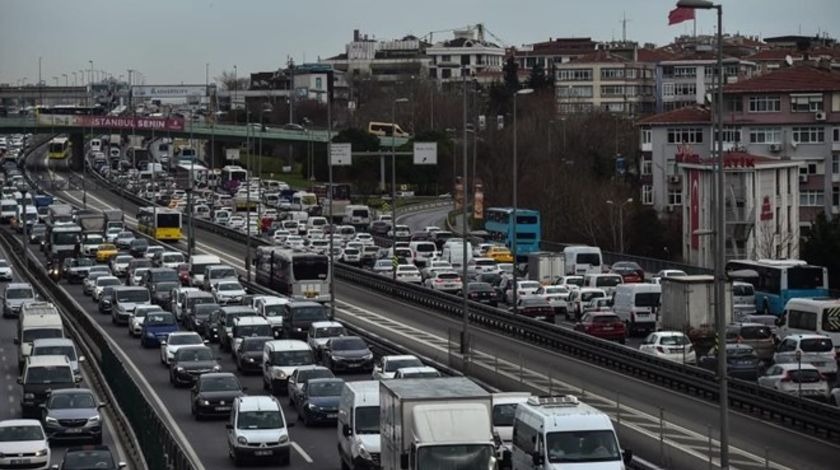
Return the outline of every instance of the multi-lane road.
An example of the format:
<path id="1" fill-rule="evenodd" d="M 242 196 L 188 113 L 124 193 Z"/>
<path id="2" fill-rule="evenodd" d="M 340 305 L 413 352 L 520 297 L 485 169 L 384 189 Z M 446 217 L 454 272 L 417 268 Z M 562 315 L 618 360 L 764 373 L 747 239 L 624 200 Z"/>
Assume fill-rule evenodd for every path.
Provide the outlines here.
<path id="1" fill-rule="evenodd" d="M 473 329 L 473 353 L 477 361 L 493 364 L 511 380 L 522 380 L 525 384 L 547 392 L 549 385 L 554 390 L 585 391 L 586 397 L 610 407 L 620 398 L 622 416 L 653 437 L 657 436 L 660 408 L 669 424 L 665 430 L 666 443 L 684 446 L 701 457 L 707 445 L 707 429 L 717 429 L 717 407 L 712 404 L 630 378 L 612 371 L 486 331 Z M 361 326 L 446 362 L 448 337 L 457 338 L 461 322 L 343 282 L 337 282 L 337 318 Z M 764 468 L 764 458 L 769 452 L 770 468 L 829 468 L 840 451 L 840 447 L 737 413 L 731 413 L 733 465 L 739 468 Z M 124 328 L 114 329 L 107 317 L 98 316 L 94 310 L 93 314 L 134 359 L 146 378 L 167 405 L 207 469 L 226 466 L 222 423 L 196 423 L 190 418 L 186 391 L 171 389 L 166 374 L 153 352 L 141 351 L 138 343 L 128 338 Z M 308 464 L 305 468 L 335 468 L 337 464 L 335 449 L 335 430 L 331 428 L 313 429 L 298 427 L 291 431 L 296 445 L 292 465 Z M 196 249 L 218 255 L 228 263 L 243 270 L 244 246 L 225 237 L 198 231 Z M 93 188 L 88 191 L 87 201 L 90 206 L 99 208 L 124 206 L 130 216 L 137 208 L 107 190 Z M 437 209 L 401 219 L 414 227 L 439 224 L 447 209 Z M 81 205 L 81 192 L 73 191 L 60 194 L 72 203 Z M 261 389 L 259 378 L 244 378 L 245 385 L 252 391 Z M 94 305 L 70 287 L 72 293 L 89 309 Z M 654 455 L 642 454 L 655 461 L 658 444 L 650 448 Z M 226 359 L 225 368 L 232 369 L 231 362 Z M 295 412 L 287 410 L 287 414 L 294 420 Z"/>

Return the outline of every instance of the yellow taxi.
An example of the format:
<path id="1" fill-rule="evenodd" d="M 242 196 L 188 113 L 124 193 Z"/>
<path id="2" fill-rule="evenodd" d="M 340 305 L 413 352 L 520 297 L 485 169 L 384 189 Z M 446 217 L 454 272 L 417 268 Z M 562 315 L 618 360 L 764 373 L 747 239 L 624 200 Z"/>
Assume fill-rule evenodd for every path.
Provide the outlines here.
<path id="1" fill-rule="evenodd" d="M 96 262 L 106 262 L 110 261 L 110 259 L 118 254 L 118 249 L 114 244 L 108 243 L 98 245 L 96 256 Z"/>
<path id="2" fill-rule="evenodd" d="M 492 259 L 499 263 L 509 263 L 513 262 L 513 256 L 511 252 L 507 247 L 501 246 L 492 246 L 487 249 L 484 256 Z"/>

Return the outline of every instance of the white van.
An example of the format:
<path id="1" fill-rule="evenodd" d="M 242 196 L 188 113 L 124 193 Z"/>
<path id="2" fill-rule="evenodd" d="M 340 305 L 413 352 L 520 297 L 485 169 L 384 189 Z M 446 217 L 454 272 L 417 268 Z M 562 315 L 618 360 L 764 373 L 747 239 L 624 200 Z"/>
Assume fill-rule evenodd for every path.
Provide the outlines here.
<path id="1" fill-rule="evenodd" d="M 263 387 L 275 395 L 287 394 L 288 379 L 296 368 L 305 365 L 315 365 L 315 358 L 312 350 L 306 342 L 298 340 L 273 340 L 265 343 L 263 350 Z"/>
<path id="2" fill-rule="evenodd" d="M 9 223 L 11 219 L 16 216 L 18 203 L 15 199 L 4 199 L 0 201 L 0 222 L 5 223 Z"/>
<path id="3" fill-rule="evenodd" d="M 351 381 L 344 384 L 339 403 L 337 434 L 338 434 L 338 451 L 342 468 L 358 469 L 378 468 L 380 460 L 380 445 L 379 422 L 380 405 L 379 400 L 379 381 Z"/>
<path id="4" fill-rule="evenodd" d="M 281 404 L 276 398 L 265 396 L 239 396 L 234 399 L 231 413 L 230 422 L 226 425 L 228 436 L 228 450 L 236 466 L 240 466 L 244 461 L 258 460 L 270 462 L 283 466 L 288 466 L 290 462 L 291 444 L 288 428 L 294 425 L 286 420 Z"/>
<path id="5" fill-rule="evenodd" d="M 631 330 L 642 329 L 649 331 L 655 331 L 657 312 L 660 305 L 661 285 L 644 283 L 630 283 L 616 286 L 613 298 L 613 311 L 628 325 Z"/>
<path id="6" fill-rule="evenodd" d="M 781 338 L 796 334 L 817 334 L 830 337 L 840 355 L 840 299 L 825 299 L 795 298 L 788 301 L 779 322 L 780 327 L 779 334 Z"/>
<path id="7" fill-rule="evenodd" d="M 342 224 L 352 225 L 357 228 L 364 226 L 367 227 L 371 222 L 371 212 L 369 207 L 365 205 L 349 205 L 345 207 L 345 212 L 342 219 Z"/>
<path id="8" fill-rule="evenodd" d="M 494 432 L 498 435 L 502 445 L 498 449 L 497 459 L 502 462 L 501 467 L 505 467 L 510 468 L 510 463 L 513 435 L 513 427 L 517 406 L 523 403 L 526 403 L 531 396 L 529 392 L 499 392 L 492 394 L 492 424 Z"/>
<path id="9" fill-rule="evenodd" d="M 430 241 L 409 241 L 409 247 L 412 252 L 415 263 L 419 268 L 423 268 L 433 260 L 437 258 L 438 254 L 436 245 Z"/>
<path id="10" fill-rule="evenodd" d="M 455 269 L 462 269 L 464 262 L 469 263 L 473 256 L 473 250 L 472 245 L 469 241 L 464 242 L 459 239 L 455 240 L 447 240 L 442 249 L 441 257 L 444 261 L 448 261 Z M 467 257 L 465 261 L 463 258 L 463 243 L 466 243 L 466 251 Z"/>
<path id="11" fill-rule="evenodd" d="M 602 289 L 606 292 L 608 296 L 612 296 L 615 292 L 616 286 L 623 284 L 623 280 L 622 275 L 610 273 L 598 273 L 596 274 L 588 274 L 584 276 L 584 287 L 593 287 Z"/>
<path id="12" fill-rule="evenodd" d="M 601 249 L 597 247 L 580 245 L 582 246 L 572 246 L 566 247 L 563 251 L 565 258 L 565 270 L 567 275 L 583 275 L 593 273 L 602 273 L 603 259 Z"/>
<path id="13" fill-rule="evenodd" d="M 209 266 L 222 264 L 222 263 L 219 257 L 214 255 L 193 255 L 189 261 L 189 270 L 191 282 L 193 286 L 200 287 L 204 284 L 204 276 L 205 268 Z"/>
<path id="14" fill-rule="evenodd" d="M 545 470 L 572 467 L 576 469 L 620 470 L 633 459 L 630 451 L 622 452 L 612 422 L 607 414 L 579 401 L 576 397 L 569 395 L 556 397 L 531 397 L 524 403 L 517 406 L 513 429 L 514 436 L 511 455 L 512 467 L 516 469 L 538 469 Z"/>
<path id="15" fill-rule="evenodd" d="M 18 367 L 21 372 L 26 359 L 30 355 L 34 339 L 39 338 L 60 338 L 64 337 L 63 324 L 60 315 L 46 314 L 42 315 L 28 315 L 21 317 L 21 321 L 19 334 L 14 340 L 14 344 L 18 346 Z"/>

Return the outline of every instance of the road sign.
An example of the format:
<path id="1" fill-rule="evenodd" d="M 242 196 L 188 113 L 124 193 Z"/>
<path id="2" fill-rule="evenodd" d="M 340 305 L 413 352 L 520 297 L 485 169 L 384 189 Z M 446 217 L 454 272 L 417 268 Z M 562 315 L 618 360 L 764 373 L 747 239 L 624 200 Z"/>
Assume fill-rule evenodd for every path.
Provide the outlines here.
<path id="1" fill-rule="evenodd" d="M 392 256 L 392 265 L 395 270 L 399 264 L 399 260 L 398 257 L 394 256 L 393 258 Z"/>
<path id="2" fill-rule="evenodd" d="M 330 161 L 333 166 L 348 166 L 352 165 L 352 147 L 350 143 L 332 143 L 330 147 Z"/>
<path id="3" fill-rule="evenodd" d="M 824 322 L 831 327 L 832 331 L 836 331 L 840 330 L 840 308 L 830 308 L 825 310 L 825 318 Z"/>
<path id="4" fill-rule="evenodd" d="M 414 142 L 414 165 L 437 165 L 437 142 Z"/>

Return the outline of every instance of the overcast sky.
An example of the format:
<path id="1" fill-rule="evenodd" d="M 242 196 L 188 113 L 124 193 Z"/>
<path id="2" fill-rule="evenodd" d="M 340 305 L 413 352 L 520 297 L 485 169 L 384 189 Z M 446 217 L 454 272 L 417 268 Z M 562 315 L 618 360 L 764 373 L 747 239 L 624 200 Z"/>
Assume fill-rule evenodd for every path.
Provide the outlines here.
<path id="1" fill-rule="evenodd" d="M 678 35 L 691 32 L 691 22 L 668 27 L 666 16 L 677 0 L 305 0 L 296 2 L 281 0 L 0 0 L 0 83 L 13 83 L 27 76 L 29 84 L 38 81 L 38 56 L 42 57 L 42 78 L 51 85 L 55 75 L 63 85 L 66 72 L 72 85 L 72 72 L 90 68 L 88 61 L 93 59 L 95 68 L 118 76 L 130 68 L 141 70 L 148 84 L 205 83 L 205 64 L 209 62 L 211 79 L 236 65 L 240 74 L 277 69 L 291 56 L 299 63 L 342 53 L 355 28 L 383 40 L 413 34 L 417 36 L 483 22 L 487 30 L 509 46 L 546 40 L 550 37 L 589 36 L 596 40 L 621 39 L 621 15 L 627 13 L 627 39 L 665 44 Z M 832 37 L 840 37 L 840 0 L 721 0 L 724 6 L 724 32 L 765 36 L 826 32 Z M 714 12 L 698 11 L 697 32 L 712 33 L 715 26 Z M 451 33 L 436 33 L 435 40 L 451 37 Z"/>

